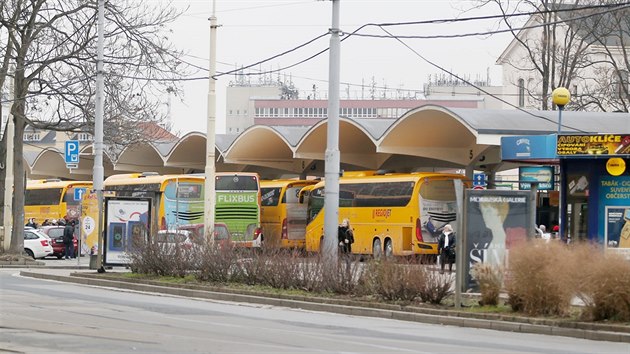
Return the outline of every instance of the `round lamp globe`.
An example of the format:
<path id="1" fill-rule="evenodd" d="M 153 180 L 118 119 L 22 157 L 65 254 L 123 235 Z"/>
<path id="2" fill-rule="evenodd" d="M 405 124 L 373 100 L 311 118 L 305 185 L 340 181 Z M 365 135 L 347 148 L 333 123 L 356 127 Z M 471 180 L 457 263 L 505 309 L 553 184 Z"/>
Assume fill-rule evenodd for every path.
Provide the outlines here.
<path id="1" fill-rule="evenodd" d="M 569 103 L 570 99 L 570 94 L 569 90 L 563 87 L 559 87 L 555 89 L 554 89 L 552 93 L 552 101 L 555 105 L 563 107 L 564 106 Z"/>

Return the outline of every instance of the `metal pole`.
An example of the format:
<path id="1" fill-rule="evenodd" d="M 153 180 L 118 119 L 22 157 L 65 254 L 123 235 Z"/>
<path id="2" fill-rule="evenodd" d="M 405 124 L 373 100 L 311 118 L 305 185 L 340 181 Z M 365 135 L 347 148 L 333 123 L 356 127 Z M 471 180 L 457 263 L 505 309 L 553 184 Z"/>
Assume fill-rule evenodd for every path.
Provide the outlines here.
<path id="1" fill-rule="evenodd" d="M 11 115 L 12 106 L 10 107 L 7 119 L 5 139 L 7 143 L 6 155 L 5 172 L 4 197 L 4 211 L 3 220 L 4 232 L 2 245 L 2 249 L 6 252 L 10 250 L 13 225 L 13 200 L 14 178 L 14 166 L 13 162 L 14 158 L 14 150 L 13 146 L 15 129 L 12 113 Z M 9 95 L 13 100 L 15 99 L 13 79 L 10 76 L 9 87 Z"/>
<path id="2" fill-rule="evenodd" d="M 204 229 L 206 237 L 211 237 L 214 228 L 216 195 L 215 197 L 215 178 L 216 174 L 215 163 L 215 131 L 216 109 L 216 80 L 214 77 L 216 74 L 216 40 L 217 34 L 216 1 L 212 1 L 212 13 L 210 19 L 210 49 L 209 72 L 208 107 L 207 132 L 206 155 L 205 178 L 205 190 L 204 195 L 205 199 L 204 220 Z"/>
<path id="3" fill-rule="evenodd" d="M 104 51 L 104 0 L 98 0 L 98 18 L 97 29 L 98 33 L 97 44 L 97 61 L 96 84 L 95 118 L 94 139 L 94 148 L 93 187 L 97 195 L 98 210 L 97 225 L 98 248 L 97 257 L 97 268 L 99 272 L 104 272 L 102 255 L 103 253 L 103 189 L 104 171 L 103 162 L 103 143 L 104 87 L 103 67 Z"/>
<path id="4" fill-rule="evenodd" d="M 563 221 L 564 215 L 563 210 L 564 206 L 562 189 L 563 191 L 563 183 L 564 179 L 562 177 L 562 165 L 563 164 L 559 163 L 559 172 L 558 189 L 559 193 L 558 205 L 559 210 L 558 213 L 558 239 L 561 240 L 564 233 L 563 230 Z M 560 136 L 562 129 L 562 113 L 564 106 L 558 104 L 558 113 L 559 111 L 558 119 L 558 123 L 557 142 Z"/>
<path id="5" fill-rule="evenodd" d="M 561 133 L 562 128 L 562 116 L 563 106 L 558 105 L 559 118 L 558 119 L 558 131 L 557 129 L 558 136 L 558 138 Z"/>
<path id="6" fill-rule="evenodd" d="M 329 75 L 328 119 L 327 132 L 327 148 L 325 154 L 325 193 L 324 244 L 324 257 L 327 264 L 331 265 L 336 262 L 338 249 L 337 246 L 337 239 L 339 212 L 339 184 L 340 162 L 339 139 L 339 101 L 340 79 L 340 37 L 339 20 L 340 0 L 332 0 L 333 6 L 331 35 L 330 42 Z"/>
<path id="7" fill-rule="evenodd" d="M 537 202 L 538 186 L 538 182 L 531 182 L 530 193 L 531 191 L 530 198 L 530 212 L 531 216 L 530 223 L 530 228 L 536 226 L 537 228 L 536 218 Z M 536 229 L 533 229 L 529 234 L 531 235 L 536 233 Z"/>
<path id="8" fill-rule="evenodd" d="M 466 247 L 465 239 L 466 235 L 463 231 L 464 227 L 464 187 L 462 179 L 453 179 L 456 198 L 457 212 L 456 226 L 458 234 L 456 238 L 456 265 L 455 288 L 455 308 L 457 309 L 461 308 L 461 295 L 465 277 L 464 276 L 464 272 L 467 268 L 464 264 L 467 258 L 465 255 Z"/>
<path id="9" fill-rule="evenodd" d="M 80 266 L 81 261 L 82 241 L 83 233 L 82 229 L 83 211 L 83 195 L 81 195 L 81 198 L 79 206 L 79 213 L 78 224 L 77 224 L 79 229 L 78 238 L 77 249 L 75 253 L 75 257 L 77 258 L 77 266 Z"/>

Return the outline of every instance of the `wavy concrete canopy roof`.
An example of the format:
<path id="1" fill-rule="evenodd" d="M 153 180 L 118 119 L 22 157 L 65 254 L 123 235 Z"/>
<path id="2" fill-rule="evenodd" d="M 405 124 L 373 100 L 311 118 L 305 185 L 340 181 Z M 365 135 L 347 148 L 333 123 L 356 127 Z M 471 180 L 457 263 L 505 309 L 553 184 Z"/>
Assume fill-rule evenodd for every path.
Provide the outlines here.
<path id="1" fill-rule="evenodd" d="M 358 119 L 354 120 L 347 118 L 340 118 L 339 131 L 339 149 L 341 153 L 341 158 L 342 168 L 352 167 L 359 168 L 375 169 L 379 168 L 381 164 L 391 156 L 388 154 L 376 154 L 376 138 L 391 124 L 392 120 L 378 119 Z M 307 131 L 295 148 L 294 157 L 315 160 L 324 160 L 324 156 L 327 143 L 327 120 L 322 120 Z"/>
<path id="2" fill-rule="evenodd" d="M 512 167 L 500 160 L 500 137 L 508 135 L 554 134 L 557 130 L 558 111 L 488 110 L 444 107 L 435 105 L 426 105 L 411 110 L 396 120 L 340 118 L 339 142 L 342 169 L 391 169 L 399 171 L 413 171 L 437 168 L 495 169 Z M 323 175 L 327 136 L 327 120 L 322 120 L 312 127 L 296 126 L 271 127 L 259 125 L 250 127 L 239 135 L 216 135 L 216 171 L 255 171 L 268 178 L 291 174 Z M 106 176 L 121 171 L 200 172 L 205 168 L 206 135 L 194 131 L 174 142 L 145 144 L 128 148 L 121 152 L 115 164 L 106 158 Z M 563 133 L 603 133 L 630 134 L 630 120 L 627 113 L 581 112 L 563 111 Z M 71 174 L 67 171 L 61 152 L 55 149 L 44 150 L 36 157 L 24 155 L 32 176 L 48 176 L 91 179 L 93 159 L 89 145 L 81 151 L 81 165 Z"/>
<path id="3" fill-rule="evenodd" d="M 225 153 L 225 162 L 261 166 L 273 169 L 296 173 L 301 173 L 311 163 L 311 159 L 304 159 L 294 158 L 294 153 L 293 148 L 295 145 L 308 129 L 308 127 L 272 127 L 257 125 L 247 129 L 237 137 Z"/>

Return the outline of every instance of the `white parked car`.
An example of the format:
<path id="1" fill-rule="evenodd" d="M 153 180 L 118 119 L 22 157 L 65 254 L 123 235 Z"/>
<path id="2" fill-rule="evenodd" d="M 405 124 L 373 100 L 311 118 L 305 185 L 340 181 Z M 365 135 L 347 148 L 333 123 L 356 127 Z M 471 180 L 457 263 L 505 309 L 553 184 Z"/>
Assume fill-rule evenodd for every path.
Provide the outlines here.
<path id="1" fill-rule="evenodd" d="M 24 251 L 31 257 L 35 259 L 43 258 L 53 253 L 53 249 L 51 239 L 46 235 L 39 231 L 35 229 L 26 229 L 24 232 Z"/>

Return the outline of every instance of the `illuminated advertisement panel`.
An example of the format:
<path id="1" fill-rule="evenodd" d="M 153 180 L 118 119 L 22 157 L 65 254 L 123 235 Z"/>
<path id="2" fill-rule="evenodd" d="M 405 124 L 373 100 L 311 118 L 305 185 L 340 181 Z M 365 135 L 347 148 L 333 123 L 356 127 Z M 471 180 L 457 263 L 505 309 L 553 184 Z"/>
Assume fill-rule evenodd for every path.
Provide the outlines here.
<path id="1" fill-rule="evenodd" d="M 556 151 L 558 156 L 592 156 L 625 155 L 630 154 L 630 135 L 600 134 L 602 135 L 560 135 L 557 140 Z"/>

